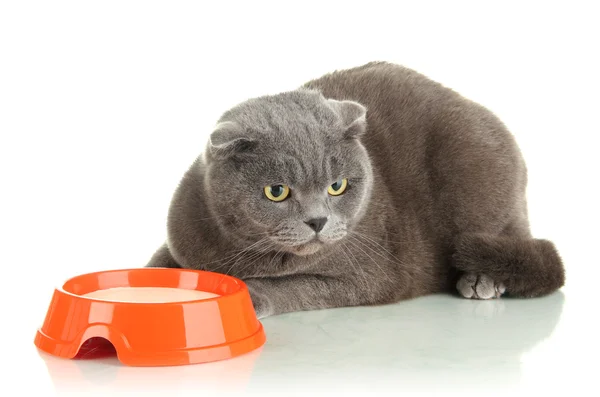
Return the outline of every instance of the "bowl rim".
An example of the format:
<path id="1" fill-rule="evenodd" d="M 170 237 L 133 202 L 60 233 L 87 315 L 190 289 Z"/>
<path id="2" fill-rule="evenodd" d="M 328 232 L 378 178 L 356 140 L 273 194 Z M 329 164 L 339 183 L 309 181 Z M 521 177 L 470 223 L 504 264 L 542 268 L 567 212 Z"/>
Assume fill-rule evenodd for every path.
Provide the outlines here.
<path id="1" fill-rule="evenodd" d="M 128 268 L 104 270 L 92 272 L 84 273 L 68 278 L 59 286 L 55 288 L 56 291 L 72 298 L 85 300 L 95 302 L 100 302 L 105 304 L 132 305 L 136 306 L 145 305 L 157 306 L 190 304 L 214 302 L 216 301 L 233 298 L 244 293 L 248 290 L 247 286 L 242 280 L 230 275 L 203 270 L 177 268 L 155 267 L 141 268 Z M 235 292 L 210 298 L 188 300 L 182 301 L 154 302 L 140 302 L 124 301 L 106 300 L 88 297 L 71 292 L 65 289 L 65 285 L 74 280 L 81 277 L 120 272 L 128 272 L 130 271 L 139 271 L 143 272 L 152 271 L 184 272 L 191 273 L 201 273 L 221 276 L 224 279 L 228 279 L 234 282 L 239 287 Z M 165 287 L 155 287 L 158 288 L 167 288 Z"/>

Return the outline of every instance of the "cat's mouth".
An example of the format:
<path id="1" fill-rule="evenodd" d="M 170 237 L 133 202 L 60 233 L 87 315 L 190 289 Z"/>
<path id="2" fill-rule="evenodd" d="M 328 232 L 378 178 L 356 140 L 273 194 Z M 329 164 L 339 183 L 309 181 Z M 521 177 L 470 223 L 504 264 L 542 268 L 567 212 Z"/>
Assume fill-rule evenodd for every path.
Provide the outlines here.
<path id="1" fill-rule="evenodd" d="M 280 249 L 299 256 L 305 256 L 313 254 L 317 252 L 326 246 L 334 243 L 338 241 L 346 235 L 345 231 L 344 233 L 339 233 L 333 236 L 316 235 L 308 240 L 300 241 L 289 241 L 284 240 L 282 241 L 277 238 L 272 239 L 282 248 Z"/>
<path id="2" fill-rule="evenodd" d="M 321 250 L 321 249 L 334 243 L 346 236 L 346 230 L 340 228 L 326 234 L 319 233 L 315 233 L 310 236 L 305 236 L 293 235 L 282 233 L 275 233 L 270 236 L 272 240 L 280 250 L 299 256 L 305 256 L 313 254 Z"/>

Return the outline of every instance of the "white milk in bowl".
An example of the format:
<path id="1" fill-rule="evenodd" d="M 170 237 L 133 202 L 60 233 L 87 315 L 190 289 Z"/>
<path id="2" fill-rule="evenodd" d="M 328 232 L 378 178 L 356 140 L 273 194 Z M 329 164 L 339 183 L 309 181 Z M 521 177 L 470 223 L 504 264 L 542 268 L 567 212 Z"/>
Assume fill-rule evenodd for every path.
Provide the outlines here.
<path id="1" fill-rule="evenodd" d="M 220 296 L 213 293 L 195 290 L 178 288 L 156 287 L 119 287 L 99 290 L 84 294 L 81 296 L 101 300 L 121 302 L 148 303 L 158 303 L 177 302 L 208 299 Z"/>

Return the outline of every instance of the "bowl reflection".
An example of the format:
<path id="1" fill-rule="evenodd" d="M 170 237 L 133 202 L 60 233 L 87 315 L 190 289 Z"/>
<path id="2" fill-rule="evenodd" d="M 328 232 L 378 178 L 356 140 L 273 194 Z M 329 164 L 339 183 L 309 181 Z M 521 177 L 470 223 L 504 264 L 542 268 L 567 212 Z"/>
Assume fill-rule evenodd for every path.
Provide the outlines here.
<path id="1" fill-rule="evenodd" d="M 261 354 L 262 348 L 231 359 L 206 363 L 176 366 L 146 367 L 132 367 L 123 365 L 117 358 L 114 350 L 108 342 L 90 341 L 90 346 L 95 345 L 98 350 L 91 351 L 86 349 L 76 359 L 66 359 L 57 357 L 38 351 L 46 366 L 58 395 L 78 395 L 92 391 L 94 395 L 123 394 L 128 395 L 134 392 L 143 392 L 147 395 L 171 395 L 184 390 L 196 390 L 204 395 L 229 394 L 238 395 L 246 390 L 257 357 Z"/>

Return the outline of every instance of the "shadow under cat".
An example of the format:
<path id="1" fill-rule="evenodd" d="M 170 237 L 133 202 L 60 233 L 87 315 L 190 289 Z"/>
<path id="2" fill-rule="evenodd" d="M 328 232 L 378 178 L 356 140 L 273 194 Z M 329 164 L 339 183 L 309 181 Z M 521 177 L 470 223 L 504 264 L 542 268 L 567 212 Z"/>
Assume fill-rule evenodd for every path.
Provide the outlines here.
<path id="1" fill-rule="evenodd" d="M 57 392 L 67 394 L 85 390 L 106 393 L 141 391 L 163 395 L 181 390 L 196 390 L 211 394 L 260 395 L 274 388 L 286 391 L 286 395 L 346 390 L 377 392 L 408 390 L 484 390 L 488 396 L 491 389 L 500 392 L 519 384 L 521 355 L 552 334 L 562 312 L 564 296 L 560 290 L 546 297 L 525 300 L 506 298 L 484 301 L 466 300 L 444 295 L 435 295 L 384 306 L 345 308 L 293 313 L 263 319 L 268 341 L 262 349 L 234 359 L 205 364 L 173 367 L 141 368 L 122 366 L 115 356 L 89 360 L 63 360 L 40 353 L 47 367 Z"/>

